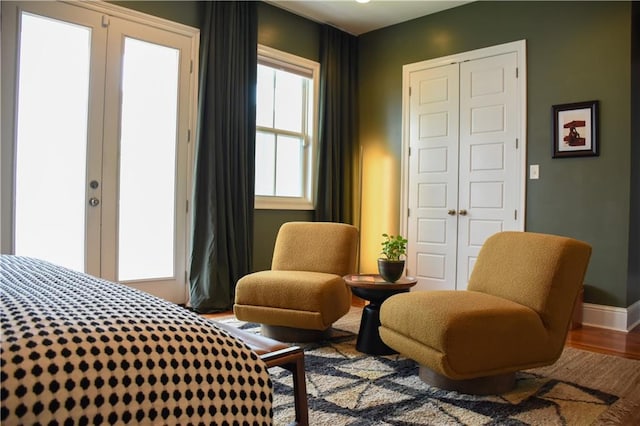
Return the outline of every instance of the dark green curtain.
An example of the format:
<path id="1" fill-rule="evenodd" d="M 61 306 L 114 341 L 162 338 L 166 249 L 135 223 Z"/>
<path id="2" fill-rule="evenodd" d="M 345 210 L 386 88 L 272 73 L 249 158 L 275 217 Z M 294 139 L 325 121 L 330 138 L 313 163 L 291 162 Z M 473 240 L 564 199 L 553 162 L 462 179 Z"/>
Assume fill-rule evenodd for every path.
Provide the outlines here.
<path id="1" fill-rule="evenodd" d="M 200 313 L 229 310 L 232 306 L 235 294 L 235 284 L 239 278 L 250 272 L 252 260 L 254 194 L 255 132 L 255 93 L 257 74 L 257 7 L 255 2 L 236 2 L 217 1 L 204 3 L 204 26 L 201 36 L 200 82 L 193 213 L 192 252 L 190 266 L 190 306 Z"/>
<path id="2" fill-rule="evenodd" d="M 357 37 L 344 32 L 328 25 L 323 25 L 321 29 L 320 46 L 320 61 L 321 67 L 320 80 L 319 147 L 319 164 L 317 194 L 315 216 L 316 221 L 325 221 L 353 223 L 354 162 L 357 157 Z"/>

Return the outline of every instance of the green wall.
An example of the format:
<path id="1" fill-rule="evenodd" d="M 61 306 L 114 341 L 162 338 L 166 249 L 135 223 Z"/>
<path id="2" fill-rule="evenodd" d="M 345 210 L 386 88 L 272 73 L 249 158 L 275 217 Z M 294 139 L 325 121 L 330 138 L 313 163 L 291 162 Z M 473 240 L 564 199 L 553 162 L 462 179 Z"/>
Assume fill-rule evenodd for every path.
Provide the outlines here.
<path id="1" fill-rule="evenodd" d="M 183 24 L 198 28 L 202 28 L 202 19 L 203 3 L 198 1 L 192 1 L 188 0 L 180 1 L 127 1 L 107 1 L 111 3 L 124 7 Z"/>
<path id="2" fill-rule="evenodd" d="M 498 2 L 480 1 L 365 34 L 360 37 L 360 140 L 364 149 L 383 149 L 395 159 L 393 187 L 399 190 L 389 195 L 388 212 L 399 226 L 401 123 L 402 65 L 523 39 L 527 41 L 528 104 L 527 108 L 528 164 L 539 164 L 541 179 L 527 182 L 526 230 L 567 235 L 592 243 L 594 250 L 586 281 L 585 301 L 624 308 L 640 299 L 640 232 L 635 220 L 640 212 L 639 151 L 640 120 L 631 121 L 631 114 L 638 118 L 638 45 L 632 46 L 632 2 Z M 600 157 L 551 159 L 551 105 L 583 101 L 600 100 Z M 319 25 L 313 22 L 264 3 L 259 3 L 259 43 L 314 60 L 319 58 Z M 254 270 L 268 269 L 270 264 L 275 236 L 280 225 L 289 220 L 313 220 L 313 211 L 257 210 L 255 217 Z M 114 3 L 201 28 L 202 2 L 127 2 Z M 634 56 L 635 78 L 630 76 Z M 638 6 L 633 4 L 636 23 Z"/>
<path id="3" fill-rule="evenodd" d="M 258 43 L 315 61 L 319 61 L 319 43 L 320 25 L 314 22 L 283 10 L 266 4 L 261 2 L 258 6 Z"/>
<path id="4" fill-rule="evenodd" d="M 401 107 L 402 65 L 523 39 L 527 41 L 527 129 L 528 139 L 527 164 L 540 164 L 540 180 L 527 181 L 526 211 L 526 230 L 566 235 L 589 242 L 593 247 L 593 254 L 585 282 L 585 302 L 626 307 L 638 299 L 637 291 L 627 293 L 629 248 L 638 245 L 637 241 L 630 242 L 631 122 L 631 2 L 493 2 L 481 1 L 365 34 L 360 37 L 360 135 L 365 151 L 369 145 L 382 146 L 399 162 L 401 143 Z M 600 157 L 551 159 L 551 105 L 594 100 L 600 100 Z M 390 203 L 390 213 L 396 212 L 398 207 Z M 394 178 L 400 188 L 399 171 Z"/>

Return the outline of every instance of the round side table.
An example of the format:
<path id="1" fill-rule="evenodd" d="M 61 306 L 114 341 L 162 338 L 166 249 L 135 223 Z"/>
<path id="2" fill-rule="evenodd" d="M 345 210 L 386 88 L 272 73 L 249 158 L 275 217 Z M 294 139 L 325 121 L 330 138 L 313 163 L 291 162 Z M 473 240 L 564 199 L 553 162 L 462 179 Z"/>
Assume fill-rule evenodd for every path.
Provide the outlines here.
<path id="1" fill-rule="evenodd" d="M 418 282 L 414 277 L 403 277 L 394 283 L 386 282 L 380 275 L 374 274 L 351 274 L 343 277 L 346 283 L 355 295 L 369 302 L 363 309 L 361 321 L 356 345 L 356 349 L 361 352 L 373 355 L 387 355 L 397 353 L 381 340 L 378 330 L 380 323 L 379 313 L 380 307 L 385 300 L 395 294 L 407 292 Z"/>

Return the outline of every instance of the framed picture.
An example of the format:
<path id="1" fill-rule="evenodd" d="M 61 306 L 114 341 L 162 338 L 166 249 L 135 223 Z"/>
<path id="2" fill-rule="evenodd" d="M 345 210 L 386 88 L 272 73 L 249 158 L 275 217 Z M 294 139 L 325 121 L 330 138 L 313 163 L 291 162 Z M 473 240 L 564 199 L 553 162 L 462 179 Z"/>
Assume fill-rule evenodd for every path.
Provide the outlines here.
<path id="1" fill-rule="evenodd" d="M 553 138 L 553 158 L 591 156 L 599 156 L 597 132 L 598 108 L 598 101 L 589 101 L 576 103 L 557 105 L 552 106 Z"/>

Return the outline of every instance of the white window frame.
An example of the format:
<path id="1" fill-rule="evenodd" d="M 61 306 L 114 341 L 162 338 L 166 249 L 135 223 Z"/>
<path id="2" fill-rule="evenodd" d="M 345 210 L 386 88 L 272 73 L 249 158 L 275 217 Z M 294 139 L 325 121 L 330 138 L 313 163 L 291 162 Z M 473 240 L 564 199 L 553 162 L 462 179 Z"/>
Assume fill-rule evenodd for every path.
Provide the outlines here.
<path id="1" fill-rule="evenodd" d="M 309 75 L 312 80 L 312 86 L 309 95 L 307 116 L 311 120 L 305 120 L 311 124 L 305 131 L 305 138 L 303 166 L 303 193 L 302 197 L 255 196 L 255 209 L 298 210 L 313 210 L 315 206 L 315 191 L 317 178 L 318 124 L 320 64 L 314 61 L 258 44 L 258 63 L 296 73 Z M 256 132 L 264 131 L 264 128 L 257 126 Z"/>

